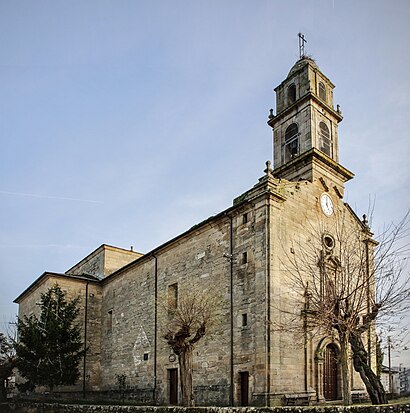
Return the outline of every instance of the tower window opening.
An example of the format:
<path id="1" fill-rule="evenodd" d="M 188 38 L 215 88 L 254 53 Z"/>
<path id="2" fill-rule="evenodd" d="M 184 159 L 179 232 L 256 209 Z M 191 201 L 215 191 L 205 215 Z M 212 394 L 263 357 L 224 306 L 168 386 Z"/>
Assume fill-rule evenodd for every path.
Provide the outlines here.
<path id="1" fill-rule="evenodd" d="M 291 84 L 288 88 L 287 91 L 288 103 L 291 104 L 295 102 L 296 100 L 296 88 L 295 84 Z"/>
<path id="2" fill-rule="evenodd" d="M 248 263 L 248 256 L 247 252 L 243 252 L 242 255 L 242 261 L 241 259 L 242 264 L 244 264 Z"/>
<path id="3" fill-rule="evenodd" d="M 299 140 L 298 127 L 296 123 L 292 123 L 286 130 L 285 133 L 284 156 L 284 161 L 287 162 L 291 160 L 299 154 Z"/>
<path id="4" fill-rule="evenodd" d="M 330 157 L 332 156 L 332 143 L 330 137 L 329 129 L 325 123 L 320 121 L 319 126 L 320 147 L 320 150 Z"/>
<path id="5" fill-rule="evenodd" d="M 319 85 L 319 98 L 325 101 L 326 101 L 326 88 L 323 82 L 320 82 Z"/>

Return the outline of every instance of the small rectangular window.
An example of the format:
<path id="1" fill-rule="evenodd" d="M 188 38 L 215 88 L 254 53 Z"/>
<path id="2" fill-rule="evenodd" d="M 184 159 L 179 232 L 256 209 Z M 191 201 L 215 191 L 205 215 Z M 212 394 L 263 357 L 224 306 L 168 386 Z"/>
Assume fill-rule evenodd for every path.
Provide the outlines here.
<path id="1" fill-rule="evenodd" d="M 147 361 L 149 357 L 149 353 L 144 353 L 143 358 L 144 361 Z"/>
<path id="2" fill-rule="evenodd" d="M 248 261 L 248 259 L 247 252 L 243 252 L 242 255 L 242 264 L 246 264 Z"/>
<path id="3" fill-rule="evenodd" d="M 111 333 L 112 331 L 113 312 L 112 308 L 111 310 L 108 311 L 107 318 L 107 333 Z"/>
<path id="4" fill-rule="evenodd" d="M 172 311 L 177 309 L 178 303 L 178 285 L 179 284 L 175 283 L 168 286 L 168 310 Z"/>
<path id="5" fill-rule="evenodd" d="M 246 224 L 248 221 L 248 213 L 244 213 L 246 214 L 243 214 L 243 219 L 242 221 L 244 221 L 241 223 Z"/>
<path id="6" fill-rule="evenodd" d="M 245 314 L 242 314 L 242 327 L 244 327 L 248 325 L 248 322 L 247 313 L 243 313 Z"/>

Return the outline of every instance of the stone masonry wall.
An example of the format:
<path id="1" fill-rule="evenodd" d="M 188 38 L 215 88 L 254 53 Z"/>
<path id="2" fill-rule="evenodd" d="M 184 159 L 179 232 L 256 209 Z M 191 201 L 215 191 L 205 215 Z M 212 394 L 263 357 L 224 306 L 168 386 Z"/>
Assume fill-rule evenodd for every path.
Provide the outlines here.
<path id="1" fill-rule="evenodd" d="M 295 278 L 292 278 L 292 260 L 296 259 L 303 271 L 303 260 L 307 259 L 308 254 L 316 254 L 322 247 L 322 234 L 327 233 L 334 234 L 338 222 L 354 231 L 360 231 L 361 227 L 332 187 L 328 190 L 335 208 L 333 215 L 329 217 L 324 215 L 320 206 L 320 195 L 326 190 L 318 179 L 314 182 L 285 183 L 287 199 L 281 206 L 280 212 L 272 210 L 271 217 L 271 227 L 272 241 L 271 248 L 272 278 L 271 293 L 273 329 L 272 340 L 271 387 L 272 395 L 304 391 L 317 392 L 319 397 L 323 397 L 322 393 L 323 389 L 322 374 L 318 354 L 326 343 L 326 334 L 317 332 L 308 335 L 307 348 L 307 389 L 305 389 L 303 320 L 301 316 L 304 302 L 304 290 L 299 286 L 295 285 Z M 357 373 L 354 373 L 352 368 L 352 390 L 364 390 L 364 386 Z"/>
<path id="2" fill-rule="evenodd" d="M 73 274 L 78 275 L 87 274 L 95 276 L 98 278 L 104 278 L 104 248 L 103 245 L 83 259 L 78 263 L 68 270 L 67 269 L 66 274 Z"/>
<path id="3" fill-rule="evenodd" d="M 378 406 L 334 406 L 294 407 L 261 407 L 257 408 L 249 407 L 248 408 L 222 407 L 186 408 L 181 407 L 127 406 L 86 405 L 51 404 L 42 403 L 9 403 L 5 404 L 0 404 L 0 410 L 5 413 L 15 412 L 24 413 L 66 413 L 70 412 L 75 413 L 89 413 L 93 412 L 108 413 L 174 413 L 299 413 L 303 412 L 308 413 L 405 413 L 410 413 L 410 404 L 397 404 Z"/>
<path id="4" fill-rule="evenodd" d="M 104 276 L 109 275 L 133 261 L 141 257 L 143 254 L 130 250 L 116 248 L 109 246 L 105 246 Z"/>
<path id="5" fill-rule="evenodd" d="M 102 245 L 67 271 L 66 274 L 74 274 L 78 275 L 87 274 L 93 275 L 99 278 L 103 278 L 108 275 L 109 275 L 142 256 L 142 254 L 131 250 L 127 250 L 107 245 Z"/>
<path id="6" fill-rule="evenodd" d="M 177 284 L 179 298 L 196 290 L 205 291 L 219 299 L 217 322 L 214 327 L 198 344 L 194 353 L 193 375 L 197 404 L 229 404 L 230 374 L 230 318 L 230 217 L 222 217 L 202 226 L 150 256 L 145 257 L 104 283 L 102 315 L 102 389 L 116 388 L 116 374 L 126 374 L 128 386 L 141 392 L 156 394 L 158 403 L 167 403 L 169 391 L 169 370 L 178 368 L 177 360 L 171 356 L 171 351 L 163 338 L 166 331 L 167 317 L 167 294 L 170 285 Z M 250 400 L 253 393 L 264 392 L 264 302 L 263 295 L 265 279 L 265 206 L 263 202 L 255 205 L 246 205 L 232 215 L 233 251 L 233 282 L 234 390 L 236 403 L 238 404 L 240 372 L 248 372 L 250 377 Z M 155 268 L 157 268 L 158 303 L 157 308 L 157 370 L 154 378 L 155 318 Z"/>
<path id="7" fill-rule="evenodd" d="M 171 352 L 163 337 L 166 331 L 167 313 L 166 309 L 168 286 L 177 283 L 179 298 L 193 289 L 215 291 L 215 286 L 221 298 L 220 316 L 225 321 L 228 309 L 227 302 L 229 274 L 229 263 L 223 254 L 229 251 L 229 241 L 226 223 L 222 223 L 216 226 L 207 226 L 196 231 L 194 235 L 179 240 L 169 248 L 159 251 L 156 257 L 148 257 L 106 283 L 104 289 L 103 319 L 111 317 L 108 312 L 112 310 L 112 329 L 109 333 L 106 319 L 103 354 L 103 388 L 113 388 L 116 374 L 126 374 L 128 386 L 144 390 L 149 389 L 153 392 L 156 384 L 156 394 L 158 402 L 165 404 L 168 400 L 168 370 L 178 367 L 177 361 L 169 357 Z M 229 356 L 228 335 L 225 324 L 222 329 L 219 325 L 212 336 L 207 334 L 197 345 L 194 356 L 194 383 L 210 390 L 210 400 L 226 403 L 226 390 L 228 375 L 227 363 Z M 154 294 L 155 278 L 155 258 L 157 262 L 158 304 L 157 309 L 158 318 L 157 333 L 157 374 L 155 383 L 154 370 L 155 323 L 155 298 Z"/>

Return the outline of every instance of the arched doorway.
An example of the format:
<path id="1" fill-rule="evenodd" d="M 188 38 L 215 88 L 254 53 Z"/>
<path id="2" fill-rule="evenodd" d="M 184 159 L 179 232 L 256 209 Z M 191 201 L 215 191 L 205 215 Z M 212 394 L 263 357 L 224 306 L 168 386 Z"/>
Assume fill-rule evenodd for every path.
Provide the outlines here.
<path id="1" fill-rule="evenodd" d="M 338 370 L 337 353 L 337 349 L 332 343 L 326 346 L 324 353 L 323 374 L 323 395 L 326 400 L 336 400 L 338 397 Z"/>

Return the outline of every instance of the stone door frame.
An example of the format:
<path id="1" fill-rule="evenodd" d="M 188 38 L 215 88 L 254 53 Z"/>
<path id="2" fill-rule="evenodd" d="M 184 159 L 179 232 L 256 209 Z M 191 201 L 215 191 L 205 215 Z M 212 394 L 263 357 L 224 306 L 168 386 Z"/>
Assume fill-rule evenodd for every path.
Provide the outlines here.
<path id="1" fill-rule="evenodd" d="M 315 379 L 317 399 L 319 402 L 323 402 L 326 400 L 324 396 L 324 384 L 323 380 L 324 376 L 324 368 L 325 356 L 326 348 L 330 345 L 335 348 L 338 360 L 340 357 L 340 346 L 337 340 L 328 337 L 324 337 L 318 344 L 315 355 Z M 339 362 L 338 361 L 337 374 L 337 397 L 340 397 L 341 393 L 341 374 Z"/>

